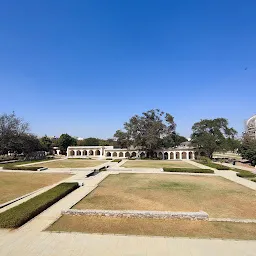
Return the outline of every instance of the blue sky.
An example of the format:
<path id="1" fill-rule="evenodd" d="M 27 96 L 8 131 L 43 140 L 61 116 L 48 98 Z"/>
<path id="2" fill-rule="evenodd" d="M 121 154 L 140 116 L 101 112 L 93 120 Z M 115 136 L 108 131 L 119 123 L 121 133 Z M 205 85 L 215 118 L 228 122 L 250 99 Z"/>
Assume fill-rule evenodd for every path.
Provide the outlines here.
<path id="1" fill-rule="evenodd" d="M 245 119 L 256 113 L 256 1 L 241 0 L 187 1 L 113 0 L 64 1 L 49 0 L 39 1 L 0 0 L 0 113 L 9 113 L 14 111 L 30 123 L 32 132 L 39 135 L 58 135 L 68 133 L 74 136 L 85 137 L 92 136 L 106 138 L 111 137 L 131 116 L 153 108 L 158 108 L 173 115 L 177 124 L 177 130 L 181 135 L 190 136 L 192 124 L 205 118 L 225 117 L 240 134 L 243 130 Z"/>

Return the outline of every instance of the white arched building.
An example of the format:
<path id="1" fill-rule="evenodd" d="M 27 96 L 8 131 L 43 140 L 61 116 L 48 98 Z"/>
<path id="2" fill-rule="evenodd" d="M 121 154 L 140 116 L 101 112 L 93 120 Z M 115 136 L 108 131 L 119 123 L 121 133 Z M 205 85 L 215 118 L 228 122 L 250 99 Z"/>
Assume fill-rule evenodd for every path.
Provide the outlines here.
<path id="1" fill-rule="evenodd" d="M 67 158 L 86 158 L 90 157 L 97 158 L 130 158 L 128 157 L 138 158 L 145 157 L 145 151 L 142 151 L 133 149 L 115 148 L 112 146 L 70 146 L 67 150 Z M 154 152 L 154 156 L 157 157 L 168 160 L 179 160 L 184 159 L 191 160 L 195 159 L 195 149 L 191 147 L 184 143 L 179 146 L 179 147 L 175 148 L 171 148 L 162 150 L 157 150 Z"/>

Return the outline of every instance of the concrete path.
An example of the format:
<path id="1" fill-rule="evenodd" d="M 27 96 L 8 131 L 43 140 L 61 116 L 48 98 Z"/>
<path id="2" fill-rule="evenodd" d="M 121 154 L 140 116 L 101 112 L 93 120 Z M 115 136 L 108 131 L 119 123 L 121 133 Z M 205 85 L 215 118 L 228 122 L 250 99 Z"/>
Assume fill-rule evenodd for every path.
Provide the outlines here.
<path id="1" fill-rule="evenodd" d="M 256 174 L 256 168 L 250 167 L 252 168 L 248 167 L 247 167 L 239 165 L 234 165 L 226 163 L 218 163 L 228 167 L 233 168 L 235 168 L 248 171 L 252 172 Z"/>

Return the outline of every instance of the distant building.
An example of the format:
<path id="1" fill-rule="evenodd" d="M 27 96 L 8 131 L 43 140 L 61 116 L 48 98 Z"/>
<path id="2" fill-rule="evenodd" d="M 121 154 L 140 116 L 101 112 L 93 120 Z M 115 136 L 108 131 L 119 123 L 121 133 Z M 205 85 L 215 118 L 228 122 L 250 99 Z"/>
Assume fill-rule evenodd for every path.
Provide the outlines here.
<path id="1" fill-rule="evenodd" d="M 256 139 L 256 115 L 253 116 L 247 120 L 245 125 L 246 133 L 247 134 L 251 137 Z"/>

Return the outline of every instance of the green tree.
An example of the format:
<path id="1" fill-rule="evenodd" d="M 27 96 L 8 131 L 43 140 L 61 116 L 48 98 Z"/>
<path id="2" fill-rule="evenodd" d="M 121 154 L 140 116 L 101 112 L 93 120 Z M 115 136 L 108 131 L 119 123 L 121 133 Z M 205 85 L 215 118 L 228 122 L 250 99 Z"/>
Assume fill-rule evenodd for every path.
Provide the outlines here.
<path id="1" fill-rule="evenodd" d="M 176 127 L 173 116 L 168 113 L 164 113 L 158 109 L 154 109 L 146 112 L 143 112 L 141 116 L 137 115 L 133 116 L 128 122 L 124 123 L 124 127 L 125 131 L 123 132 L 119 130 L 115 133 L 115 137 L 120 144 L 124 146 L 129 146 L 131 145 L 141 150 L 146 151 L 149 156 L 152 157 L 154 150 L 161 148 L 163 145 L 162 140 L 166 137 L 174 132 Z"/>
<path id="2" fill-rule="evenodd" d="M 239 149 L 239 152 L 243 158 L 249 160 L 252 165 L 255 166 L 256 164 L 256 139 L 249 136 L 245 134 L 243 137 L 241 145 Z"/>
<path id="3" fill-rule="evenodd" d="M 77 140 L 69 135 L 67 134 L 62 134 L 58 140 L 58 144 L 59 148 L 62 152 L 62 153 L 66 153 L 68 145 L 69 146 L 76 146 L 77 144 Z"/>
<path id="4" fill-rule="evenodd" d="M 116 138 L 117 147 L 124 148 L 128 148 L 130 147 L 132 142 L 129 137 L 127 132 L 124 132 L 120 130 L 117 130 L 115 134 L 114 135 L 115 140 Z"/>
<path id="5" fill-rule="evenodd" d="M 214 152 L 216 151 L 223 152 L 227 151 L 228 146 L 228 140 L 234 138 L 237 133 L 235 129 L 228 127 L 228 120 L 224 118 L 218 118 L 214 119 L 205 119 L 198 122 L 193 125 L 192 130 L 192 137 L 191 135 L 192 142 L 199 150 L 203 150 L 209 158 L 212 158 Z"/>
<path id="6" fill-rule="evenodd" d="M 166 148 L 170 148 L 178 146 L 183 142 L 186 142 L 187 140 L 184 136 L 180 136 L 180 135 L 174 132 L 170 134 L 162 139 L 163 147 Z"/>
<path id="7" fill-rule="evenodd" d="M 78 145 L 85 146 L 99 146 L 100 144 L 100 139 L 92 137 L 90 137 L 83 140 L 79 141 L 78 140 Z"/>
<path id="8" fill-rule="evenodd" d="M 28 134 L 29 130 L 29 126 L 27 122 L 24 122 L 22 118 L 17 117 L 15 113 L 10 114 L 6 114 L 0 115 L 0 154 L 7 154 L 9 150 L 10 152 L 19 151 L 23 150 L 20 147 L 22 143 L 18 143 L 24 135 Z"/>
<path id="9" fill-rule="evenodd" d="M 53 142 L 51 138 L 50 138 L 46 135 L 41 138 L 40 139 L 40 143 L 41 145 L 43 150 L 49 152 L 52 150 L 53 146 Z"/>

